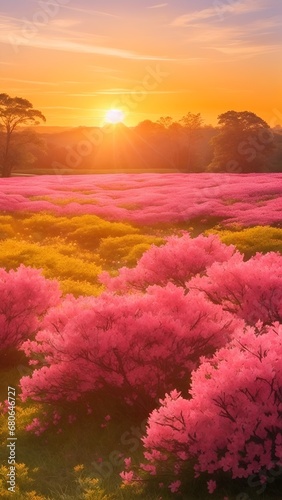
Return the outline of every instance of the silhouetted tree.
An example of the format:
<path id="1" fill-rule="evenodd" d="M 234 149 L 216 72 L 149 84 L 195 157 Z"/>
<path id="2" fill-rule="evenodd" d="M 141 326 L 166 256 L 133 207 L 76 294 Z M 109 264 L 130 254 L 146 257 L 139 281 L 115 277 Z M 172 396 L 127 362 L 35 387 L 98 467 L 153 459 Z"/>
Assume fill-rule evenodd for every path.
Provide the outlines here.
<path id="1" fill-rule="evenodd" d="M 135 128 L 136 132 L 140 134 L 141 135 L 148 136 L 153 135 L 157 133 L 161 130 L 163 129 L 163 125 L 162 125 L 158 122 L 154 122 L 148 119 L 138 123 L 138 124 Z"/>
<path id="2" fill-rule="evenodd" d="M 156 122 L 159 124 L 164 128 L 167 129 L 169 129 L 173 124 L 174 123 L 172 117 L 168 116 L 164 117 L 162 117 Z"/>
<path id="3" fill-rule="evenodd" d="M 0 123 L 2 131 L 2 143 L 0 151 L 0 169 L 2 177 L 10 177 L 11 174 L 14 167 L 17 162 L 17 157 L 20 151 L 19 144 L 22 146 L 28 142 L 34 142 L 34 135 L 26 135 L 18 134 L 20 138 L 19 142 L 15 141 L 16 130 L 19 126 L 30 125 L 38 125 L 41 120 L 46 121 L 45 116 L 39 111 L 34 109 L 32 104 L 28 100 L 17 97 L 13 98 L 4 93 L 0 95 Z"/>
<path id="4" fill-rule="evenodd" d="M 201 137 L 203 122 L 203 120 L 200 113 L 194 114 L 190 112 L 183 116 L 179 122 L 183 126 L 182 132 L 184 132 L 184 149 L 182 152 L 182 166 L 181 170 L 190 171 L 195 169 L 199 153 L 197 149 L 197 143 Z"/>
<path id="5" fill-rule="evenodd" d="M 214 151 L 214 157 L 209 167 L 209 171 L 222 171 L 242 173 L 265 170 L 265 162 L 275 147 L 274 142 L 274 135 L 269 126 L 264 120 L 253 113 L 246 111 L 241 112 L 229 111 L 218 116 L 219 132 L 212 140 L 212 144 Z"/>

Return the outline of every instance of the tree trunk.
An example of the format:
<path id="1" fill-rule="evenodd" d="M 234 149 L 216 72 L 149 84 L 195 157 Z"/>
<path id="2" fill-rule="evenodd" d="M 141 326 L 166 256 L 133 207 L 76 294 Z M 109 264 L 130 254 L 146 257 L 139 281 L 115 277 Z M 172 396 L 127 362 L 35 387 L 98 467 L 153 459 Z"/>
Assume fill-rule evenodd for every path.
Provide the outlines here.
<path id="1" fill-rule="evenodd" d="M 11 132 L 7 131 L 6 141 L 5 148 L 3 155 L 2 169 L 2 173 L 1 174 L 2 178 L 7 178 L 11 176 L 11 171 L 12 169 L 10 164 L 9 163 L 9 154 L 10 146 Z"/>

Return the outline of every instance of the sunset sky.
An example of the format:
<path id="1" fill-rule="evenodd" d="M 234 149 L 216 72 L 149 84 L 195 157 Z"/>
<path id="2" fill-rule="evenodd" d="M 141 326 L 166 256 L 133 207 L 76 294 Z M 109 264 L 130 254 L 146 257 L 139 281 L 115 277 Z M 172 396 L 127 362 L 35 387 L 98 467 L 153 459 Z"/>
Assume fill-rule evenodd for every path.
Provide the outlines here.
<path id="1" fill-rule="evenodd" d="M 146 119 L 156 120 L 161 116 L 169 115 L 177 119 L 190 111 L 194 113 L 201 112 L 206 122 L 215 124 L 217 115 L 230 109 L 253 111 L 273 125 L 282 124 L 281 84 L 282 80 L 281 52 L 282 30 L 282 0 L 173 0 L 158 3 L 151 0 L 95 0 L 0 0 L 0 92 L 25 97 L 46 115 L 47 125 L 72 126 L 102 126 L 107 111 L 112 108 L 122 109 L 126 114 L 125 123 L 130 126 Z"/>

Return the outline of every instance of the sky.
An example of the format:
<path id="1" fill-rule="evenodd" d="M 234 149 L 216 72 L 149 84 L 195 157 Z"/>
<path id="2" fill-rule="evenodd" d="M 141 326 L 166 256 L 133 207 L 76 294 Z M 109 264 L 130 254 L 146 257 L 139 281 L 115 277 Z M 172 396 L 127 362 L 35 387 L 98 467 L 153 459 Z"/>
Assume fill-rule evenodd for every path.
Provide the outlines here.
<path id="1" fill-rule="evenodd" d="M 166 2 L 155 0 L 100 0 L 0 0 L 0 92 L 25 97 L 46 115 L 48 126 L 101 126 L 109 109 L 120 109 L 125 113 L 125 125 L 131 126 L 146 119 L 156 121 L 162 116 L 171 116 L 177 120 L 188 112 L 201 113 L 206 123 L 215 125 L 219 114 L 232 109 L 253 111 L 273 126 L 282 123 L 282 103 L 281 94 L 282 72 L 281 58 L 282 36 L 282 0 L 170 0 Z"/>

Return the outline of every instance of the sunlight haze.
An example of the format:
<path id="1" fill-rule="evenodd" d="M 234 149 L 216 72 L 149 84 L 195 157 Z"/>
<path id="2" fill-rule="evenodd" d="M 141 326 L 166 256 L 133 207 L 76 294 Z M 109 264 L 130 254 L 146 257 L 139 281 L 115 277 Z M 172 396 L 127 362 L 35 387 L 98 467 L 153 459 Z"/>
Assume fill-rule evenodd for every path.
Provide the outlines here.
<path id="1" fill-rule="evenodd" d="M 53 2 L 32 0 L 7 2 L 2 1 L 0 7 L 0 59 L 2 92 L 26 97 L 46 115 L 48 126 L 101 126 L 109 109 L 119 109 L 126 115 L 125 124 L 131 126 L 146 119 L 156 120 L 163 115 L 179 119 L 188 111 L 201 112 L 207 123 L 216 124 L 217 115 L 230 109 L 253 111 L 274 125 L 282 121 L 281 86 L 281 5 L 278 0 L 249 0 L 207 1 L 175 0 L 164 3 L 147 0 L 140 2 L 127 0 L 96 2 L 88 0 L 57 0 Z"/>

